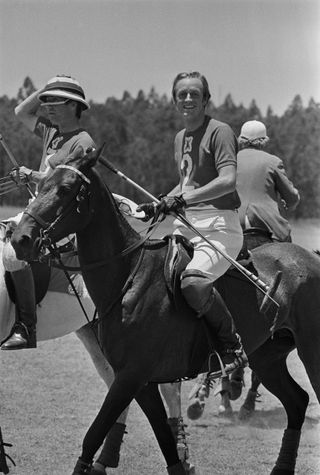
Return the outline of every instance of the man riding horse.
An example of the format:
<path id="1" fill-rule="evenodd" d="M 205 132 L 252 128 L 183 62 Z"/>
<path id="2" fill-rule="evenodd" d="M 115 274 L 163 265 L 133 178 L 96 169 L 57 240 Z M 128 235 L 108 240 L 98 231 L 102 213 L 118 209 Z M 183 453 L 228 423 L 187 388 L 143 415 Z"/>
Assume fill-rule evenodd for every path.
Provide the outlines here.
<path id="1" fill-rule="evenodd" d="M 187 302 L 195 311 L 198 317 L 204 317 L 218 339 L 218 351 L 222 369 L 211 376 L 218 377 L 223 373 L 231 373 L 234 369 L 247 365 L 247 358 L 244 352 L 239 335 L 235 331 L 231 314 L 213 284 L 220 277 L 226 272 L 230 264 L 215 248 L 219 248 L 235 260 L 242 246 L 243 237 L 237 211 L 240 201 L 236 189 L 236 165 L 237 139 L 229 126 L 206 115 L 205 110 L 210 97 L 209 87 L 206 78 L 198 72 L 179 73 L 173 81 L 172 97 L 178 111 L 183 119 L 185 127 L 175 137 L 175 159 L 181 181 L 156 207 L 147 203 L 140 205 L 140 209 L 144 210 L 148 217 L 152 216 L 157 208 L 164 213 L 184 212 L 187 219 L 213 244 L 214 248 L 194 233 L 178 219 L 174 221 L 174 234 L 183 235 L 194 244 L 194 255 L 181 276 L 181 290 Z"/>
<path id="2" fill-rule="evenodd" d="M 45 87 L 34 92 L 16 107 L 15 112 L 18 119 L 31 131 L 43 139 L 43 151 L 39 171 L 32 170 L 22 165 L 19 169 L 17 178 L 24 183 L 33 183 L 37 184 L 45 177 L 49 175 L 54 168 L 79 145 L 84 149 L 94 146 L 94 142 L 88 133 L 80 127 L 80 120 L 82 112 L 89 108 L 83 89 L 75 79 L 68 76 L 58 75 L 49 80 Z M 30 264 L 16 259 L 15 253 L 10 243 L 10 230 L 19 220 L 19 214 L 9 225 L 8 238 L 3 250 L 3 260 L 5 269 L 10 272 L 16 295 L 16 320 L 8 338 L 1 345 L 1 350 L 16 350 L 36 347 L 36 303 L 34 279 Z M 45 107 L 46 117 L 39 112 L 41 106 Z"/>

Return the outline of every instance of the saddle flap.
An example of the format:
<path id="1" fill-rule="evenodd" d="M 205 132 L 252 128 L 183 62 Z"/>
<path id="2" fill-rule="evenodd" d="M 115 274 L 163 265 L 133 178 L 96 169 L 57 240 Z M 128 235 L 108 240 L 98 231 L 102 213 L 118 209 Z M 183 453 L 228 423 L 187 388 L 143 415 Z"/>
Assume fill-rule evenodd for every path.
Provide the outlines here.
<path id="1" fill-rule="evenodd" d="M 164 265 L 164 275 L 167 287 L 175 302 L 177 304 L 178 301 L 184 301 L 181 294 L 180 283 L 180 277 L 182 272 L 193 257 L 193 246 L 191 242 L 183 236 L 179 235 L 168 235 L 164 238 L 167 242 L 168 247 Z"/>
<path id="2" fill-rule="evenodd" d="M 33 274 L 34 282 L 35 286 L 36 302 L 37 304 L 42 301 L 47 292 L 49 284 L 51 272 L 51 268 L 47 264 L 38 262 L 32 262 L 31 267 Z M 5 274 L 5 281 L 7 288 L 9 297 L 14 304 L 16 301 L 15 291 L 10 272 L 6 271 Z"/>

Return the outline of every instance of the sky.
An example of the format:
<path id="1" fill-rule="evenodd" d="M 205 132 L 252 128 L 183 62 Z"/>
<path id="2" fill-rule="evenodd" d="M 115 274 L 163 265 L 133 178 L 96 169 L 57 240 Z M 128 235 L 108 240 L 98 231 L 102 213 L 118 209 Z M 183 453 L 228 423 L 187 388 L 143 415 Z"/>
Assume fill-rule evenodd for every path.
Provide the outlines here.
<path id="1" fill-rule="evenodd" d="M 0 0 L 0 96 L 15 97 L 26 76 L 30 77 L 37 88 L 41 87 L 56 74 L 68 74 L 76 78 L 85 90 L 87 99 L 102 103 L 109 97 L 121 98 L 125 90 L 135 97 L 140 89 L 148 93 L 153 86 L 157 93 L 170 95 L 173 79 L 180 71 L 199 70 L 208 80 L 214 105 L 219 106 L 230 92 L 236 105 L 242 104 L 247 108 L 253 98 L 263 114 L 270 105 L 274 112 L 281 115 L 299 93 L 306 107 L 311 97 L 320 103 L 320 0 L 20 0 Z"/>

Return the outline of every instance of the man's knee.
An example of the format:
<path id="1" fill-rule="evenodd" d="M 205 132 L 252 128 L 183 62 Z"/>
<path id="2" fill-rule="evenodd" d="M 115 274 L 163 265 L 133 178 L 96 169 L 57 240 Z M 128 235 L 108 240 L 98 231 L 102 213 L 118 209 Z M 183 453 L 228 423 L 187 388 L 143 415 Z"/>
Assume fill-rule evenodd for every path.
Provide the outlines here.
<path id="1" fill-rule="evenodd" d="M 182 273 L 181 278 L 181 290 L 184 297 L 189 305 L 196 311 L 199 316 L 203 315 L 210 307 L 212 303 L 213 291 L 213 284 L 212 280 L 209 276 L 198 270 L 188 269 Z"/>
<path id="2" fill-rule="evenodd" d="M 2 258 L 3 264 L 6 271 L 13 272 L 21 270 L 25 268 L 28 264 L 24 261 L 19 260 L 17 259 L 15 251 L 11 244 L 10 240 L 7 240 L 4 245 L 3 247 L 3 251 Z"/>

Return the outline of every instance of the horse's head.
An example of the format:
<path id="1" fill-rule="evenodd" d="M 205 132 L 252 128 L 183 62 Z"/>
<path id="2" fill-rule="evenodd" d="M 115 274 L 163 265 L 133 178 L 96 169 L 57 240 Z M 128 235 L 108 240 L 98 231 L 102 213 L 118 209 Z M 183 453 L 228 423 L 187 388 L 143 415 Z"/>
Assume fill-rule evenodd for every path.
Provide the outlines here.
<path id="1" fill-rule="evenodd" d="M 101 150 L 97 151 L 88 151 L 85 155 L 82 147 L 78 147 L 66 160 L 63 164 L 59 164 L 48 178 L 41 182 L 38 195 L 28 206 L 24 212 L 21 220 L 14 232 L 11 239 L 12 244 L 16 252 L 18 259 L 29 260 L 36 260 L 45 248 L 72 233 L 77 232 L 82 229 L 89 223 L 91 214 L 89 201 L 91 180 L 94 175 L 90 170 L 96 163 Z"/>

